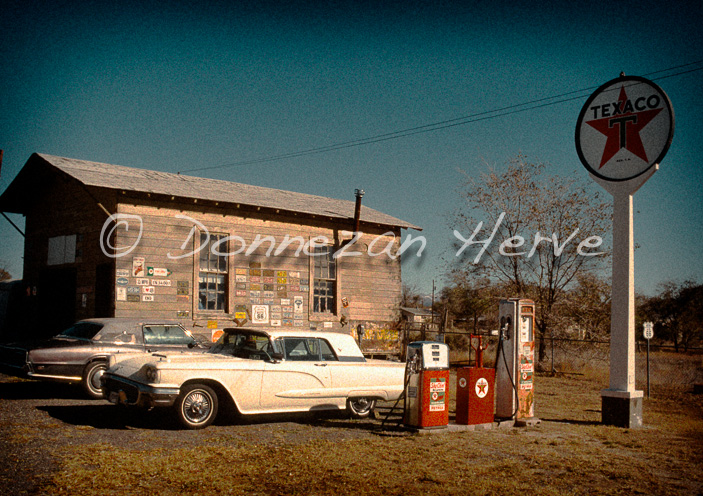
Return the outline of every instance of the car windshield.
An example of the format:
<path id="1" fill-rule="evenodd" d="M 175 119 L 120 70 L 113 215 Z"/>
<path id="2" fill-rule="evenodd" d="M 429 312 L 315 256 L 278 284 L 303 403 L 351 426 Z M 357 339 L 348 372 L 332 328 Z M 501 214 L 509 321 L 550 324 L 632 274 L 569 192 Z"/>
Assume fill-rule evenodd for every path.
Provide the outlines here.
<path id="1" fill-rule="evenodd" d="M 250 359 L 268 359 L 274 351 L 274 349 L 266 335 L 243 331 L 225 331 L 221 338 L 206 352 L 211 353 Z"/>
<path id="2" fill-rule="evenodd" d="M 103 328 L 103 324 L 83 322 L 79 322 L 60 333 L 57 337 L 62 337 L 84 339 L 90 340 Z"/>

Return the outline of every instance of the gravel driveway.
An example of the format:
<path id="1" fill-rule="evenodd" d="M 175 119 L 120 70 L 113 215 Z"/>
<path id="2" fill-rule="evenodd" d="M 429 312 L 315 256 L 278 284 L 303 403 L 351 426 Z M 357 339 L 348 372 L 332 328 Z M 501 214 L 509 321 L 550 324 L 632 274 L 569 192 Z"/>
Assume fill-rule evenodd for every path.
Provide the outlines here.
<path id="1" fill-rule="evenodd" d="M 40 484 L 60 468 L 60 449 L 69 445 L 102 443 L 113 446 L 132 449 L 192 447 L 226 439 L 234 446 L 250 443 L 260 445 L 288 445 L 323 439 L 359 439 L 377 436 L 380 426 L 379 420 L 349 420 L 341 414 L 310 415 L 260 416 L 243 420 L 235 418 L 218 419 L 217 423 L 203 430 L 193 431 L 180 430 L 165 409 L 146 412 L 126 412 L 104 400 L 85 400 L 78 386 L 20 380 L 0 374 L 0 485 L 8 495 L 35 494 Z"/>

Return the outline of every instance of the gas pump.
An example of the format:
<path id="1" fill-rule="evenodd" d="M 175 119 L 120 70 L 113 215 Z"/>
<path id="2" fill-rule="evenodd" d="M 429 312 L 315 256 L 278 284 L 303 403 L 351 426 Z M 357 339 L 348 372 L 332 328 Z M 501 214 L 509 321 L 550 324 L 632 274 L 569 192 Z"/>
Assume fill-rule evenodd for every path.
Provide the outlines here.
<path id="1" fill-rule="evenodd" d="M 405 385 L 405 403 L 403 423 L 407 426 L 419 428 L 442 428 L 448 425 L 449 360 L 449 350 L 447 344 L 429 341 L 409 343 L 407 350 L 407 360 Z"/>
<path id="2" fill-rule="evenodd" d="M 504 419 L 514 419 L 518 421 L 524 421 L 534 417 L 534 324 L 535 306 L 532 300 L 515 298 L 500 300 L 499 309 L 500 334 L 496 359 L 496 417 Z"/>
<path id="3" fill-rule="evenodd" d="M 482 343 L 482 336 L 476 335 L 470 335 L 470 345 L 475 351 L 475 366 L 457 369 L 456 418 L 456 423 L 462 425 L 488 424 L 494 422 L 494 402 L 495 368 L 483 368 L 483 351 L 487 348 Z M 474 340 L 478 341 L 474 347 Z"/>

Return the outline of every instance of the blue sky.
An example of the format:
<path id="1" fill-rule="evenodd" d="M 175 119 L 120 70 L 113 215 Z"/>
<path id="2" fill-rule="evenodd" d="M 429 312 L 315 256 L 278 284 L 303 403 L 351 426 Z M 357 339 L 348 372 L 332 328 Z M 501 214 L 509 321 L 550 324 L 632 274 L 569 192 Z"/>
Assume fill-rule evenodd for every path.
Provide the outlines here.
<path id="1" fill-rule="evenodd" d="M 673 143 L 658 172 L 635 196 L 636 288 L 651 295 L 664 280 L 702 279 L 703 203 L 701 166 L 703 98 L 703 3 L 635 1 L 601 2 L 407 2 L 209 2 L 6 2 L 0 25 L 0 148 L 5 150 L 0 187 L 3 191 L 33 152 L 171 172 L 186 171 L 190 174 L 352 200 L 355 188 L 365 189 L 364 204 L 423 227 L 428 246 L 420 260 L 408 257 L 403 266 L 403 280 L 426 292 L 443 282 L 442 256 L 452 255 L 453 234 L 447 220 L 459 198 L 460 169 L 477 176 L 491 165 L 501 167 L 520 152 L 532 160 L 548 163 L 550 174 L 588 176 L 574 149 L 574 128 L 581 107 L 592 90 L 623 72 L 652 78 L 670 97 L 677 118 Z M 391 133 L 536 101 L 540 103 L 512 108 L 522 112 L 483 114 L 490 118 L 378 142 L 278 160 L 265 159 Z M 0 217 L 0 262 L 16 277 L 21 276 L 23 238 Z M 22 216 L 11 215 L 23 227 Z"/>

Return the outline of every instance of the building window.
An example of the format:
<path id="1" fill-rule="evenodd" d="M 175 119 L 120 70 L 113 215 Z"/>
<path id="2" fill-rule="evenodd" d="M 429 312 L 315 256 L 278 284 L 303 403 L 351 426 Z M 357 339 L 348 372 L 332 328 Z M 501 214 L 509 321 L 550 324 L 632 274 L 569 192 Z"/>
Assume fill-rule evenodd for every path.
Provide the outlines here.
<path id="1" fill-rule="evenodd" d="M 228 270 L 228 266 L 226 253 L 228 252 L 227 241 L 220 243 L 217 247 L 216 252 L 221 254 L 213 253 L 211 249 L 214 244 L 227 236 L 223 234 L 219 235 L 217 234 L 211 235 L 209 240 L 206 244 L 207 234 L 201 232 L 201 239 L 200 241 L 202 248 L 199 252 L 199 310 L 222 311 L 226 313 Z"/>
<path id="2" fill-rule="evenodd" d="M 336 313 L 336 260 L 333 256 L 335 250 L 330 246 L 314 246 L 313 269 L 313 311 L 316 313 Z"/>
<path id="3" fill-rule="evenodd" d="M 59 236 L 48 238 L 48 252 L 47 265 L 57 265 L 75 263 L 76 259 L 77 243 L 77 235 L 70 235 L 66 236 Z"/>

